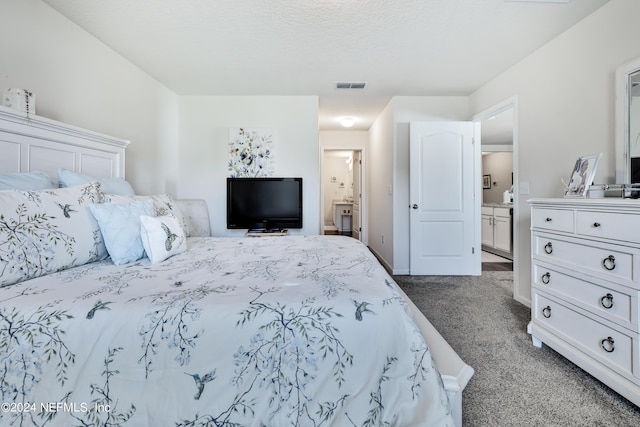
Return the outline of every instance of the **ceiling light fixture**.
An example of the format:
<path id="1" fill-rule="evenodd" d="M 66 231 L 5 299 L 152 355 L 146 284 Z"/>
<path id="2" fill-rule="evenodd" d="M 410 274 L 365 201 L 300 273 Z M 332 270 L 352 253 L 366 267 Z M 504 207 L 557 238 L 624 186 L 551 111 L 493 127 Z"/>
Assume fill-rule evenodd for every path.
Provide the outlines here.
<path id="1" fill-rule="evenodd" d="M 341 120 L 341 125 L 344 127 L 348 128 L 352 127 L 355 123 L 355 119 L 351 118 L 352 117 L 348 117 Z"/>

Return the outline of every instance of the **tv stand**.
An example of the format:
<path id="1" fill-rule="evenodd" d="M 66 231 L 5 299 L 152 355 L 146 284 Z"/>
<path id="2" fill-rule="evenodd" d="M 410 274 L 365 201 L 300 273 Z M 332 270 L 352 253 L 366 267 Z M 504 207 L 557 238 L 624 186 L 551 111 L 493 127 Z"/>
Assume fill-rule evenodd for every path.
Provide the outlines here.
<path id="1" fill-rule="evenodd" d="M 257 237 L 274 236 L 284 236 L 288 235 L 288 229 L 249 229 L 246 233 L 247 236 Z"/>

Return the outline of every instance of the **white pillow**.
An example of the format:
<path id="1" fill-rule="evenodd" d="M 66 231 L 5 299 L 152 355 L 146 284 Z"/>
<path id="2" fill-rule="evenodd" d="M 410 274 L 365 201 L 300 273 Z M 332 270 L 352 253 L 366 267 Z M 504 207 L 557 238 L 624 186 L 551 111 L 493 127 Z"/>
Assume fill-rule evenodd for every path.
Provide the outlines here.
<path id="1" fill-rule="evenodd" d="M 86 263 L 106 258 L 107 252 L 97 223 L 90 211 L 89 206 L 93 203 L 100 203 L 102 196 L 99 183 L 95 182 L 78 187 L 35 191 L 0 191 L 0 287 Z"/>
<path id="2" fill-rule="evenodd" d="M 186 244 L 186 235 L 178 220 L 172 216 L 153 217 L 144 215 L 140 217 L 141 229 L 140 233 L 143 246 L 152 265 L 161 262 L 174 255 L 185 251 L 187 247 Z"/>
<path id="3" fill-rule="evenodd" d="M 100 182 L 102 191 L 106 193 L 122 195 L 133 195 L 135 193 L 130 183 L 122 178 L 96 178 L 61 168 L 58 171 L 58 175 L 59 187 L 63 188 L 67 187 L 71 187 L 84 184 L 90 182 Z"/>
<path id="4" fill-rule="evenodd" d="M 118 265 L 130 263 L 138 260 L 144 257 L 144 249 L 140 235 L 140 216 L 145 215 L 154 216 L 153 202 L 149 200 L 120 204 L 105 203 L 99 204 L 94 204 L 90 206 L 91 211 L 99 224 L 106 248 L 114 264 Z"/>
<path id="5" fill-rule="evenodd" d="M 0 174 L 0 190 L 20 190 L 31 191 L 47 189 L 54 189 L 55 187 L 53 183 L 45 172 L 35 171 L 34 172 L 18 173 L 10 173 Z"/>

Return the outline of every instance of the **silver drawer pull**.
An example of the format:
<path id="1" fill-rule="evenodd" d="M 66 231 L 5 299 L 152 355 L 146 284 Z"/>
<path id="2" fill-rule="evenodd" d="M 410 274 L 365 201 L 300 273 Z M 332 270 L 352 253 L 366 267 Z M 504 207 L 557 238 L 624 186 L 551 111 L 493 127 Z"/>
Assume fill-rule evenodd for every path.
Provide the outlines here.
<path id="1" fill-rule="evenodd" d="M 597 222 L 594 222 L 593 225 L 593 227 L 597 228 L 601 226 L 601 224 Z"/>
<path id="2" fill-rule="evenodd" d="M 544 250 L 547 254 L 551 254 L 553 251 L 552 243 L 550 242 L 549 242 L 544 246 Z"/>
<path id="3" fill-rule="evenodd" d="M 614 341 L 612 337 L 607 337 L 607 338 L 600 341 L 600 347 L 605 351 L 609 353 L 613 352 L 615 350 Z"/>
<path id="4" fill-rule="evenodd" d="M 550 306 L 546 306 L 542 311 L 543 316 L 546 318 L 550 318 L 551 316 L 551 308 Z"/>
<path id="5" fill-rule="evenodd" d="M 606 270 L 610 271 L 614 270 L 616 266 L 615 262 L 615 258 L 613 255 L 609 255 L 608 257 L 602 260 L 602 265 Z"/>
<path id="6" fill-rule="evenodd" d="M 542 283 L 547 284 L 549 284 L 550 280 L 550 274 L 551 273 L 547 272 L 541 277 Z"/>
<path id="7" fill-rule="evenodd" d="M 601 298 L 600 303 L 605 309 L 611 309 L 613 306 L 613 295 L 609 293 L 606 294 L 606 295 Z"/>
<path id="8" fill-rule="evenodd" d="M 552 220 L 552 218 L 548 217 L 546 218 L 546 222 L 551 222 Z"/>

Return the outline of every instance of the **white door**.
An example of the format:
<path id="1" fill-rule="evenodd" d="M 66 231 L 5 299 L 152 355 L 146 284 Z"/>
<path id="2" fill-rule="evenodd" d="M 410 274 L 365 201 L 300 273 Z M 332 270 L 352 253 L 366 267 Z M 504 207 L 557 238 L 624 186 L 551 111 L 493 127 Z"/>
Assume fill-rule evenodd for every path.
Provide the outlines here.
<path id="1" fill-rule="evenodd" d="M 479 178 L 480 154 L 479 125 L 468 122 L 416 122 L 410 124 L 410 275 L 481 275 L 480 238 L 480 204 L 475 201 L 475 192 L 479 193 Z M 474 144 L 474 135 L 477 135 L 478 143 Z"/>
<path id="2" fill-rule="evenodd" d="M 361 156 L 361 151 L 354 151 L 353 160 L 353 206 L 352 217 L 353 221 L 352 226 L 352 237 L 361 240 L 360 236 L 361 228 Z"/>

